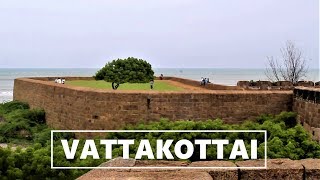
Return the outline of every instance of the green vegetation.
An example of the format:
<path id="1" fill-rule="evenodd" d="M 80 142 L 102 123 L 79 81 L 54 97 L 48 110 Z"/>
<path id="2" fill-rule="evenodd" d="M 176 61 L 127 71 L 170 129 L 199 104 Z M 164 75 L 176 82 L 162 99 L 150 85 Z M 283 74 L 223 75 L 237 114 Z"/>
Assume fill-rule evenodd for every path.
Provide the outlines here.
<path id="1" fill-rule="evenodd" d="M 174 121 L 162 120 L 158 122 L 154 122 L 149 124 L 142 124 L 126 127 L 127 130 L 209 130 L 267 130 L 268 140 L 267 144 L 268 158 L 288 158 L 293 159 L 316 158 L 320 158 L 320 144 L 312 140 L 310 134 L 304 130 L 304 128 L 296 123 L 296 114 L 292 112 L 284 112 L 276 116 L 264 115 L 258 118 L 255 122 L 251 121 L 247 121 L 239 125 L 235 124 L 232 125 L 223 123 L 223 120 L 193 121 Z M 258 158 L 264 158 L 264 133 L 111 133 L 108 138 L 127 139 L 134 139 L 138 140 L 143 139 L 149 139 L 149 140 L 155 153 L 156 139 L 173 139 L 175 142 L 182 139 L 194 140 L 195 139 L 227 139 L 232 142 L 236 139 L 242 139 L 245 141 L 247 149 L 251 149 L 249 143 L 251 139 L 258 139 Z M 208 146 L 207 151 L 207 158 L 212 160 L 217 158 L 216 147 Z M 194 155 L 188 160 L 193 161 L 199 161 L 199 146 L 196 146 Z M 233 144 L 232 143 L 224 148 L 224 154 L 230 154 Z M 114 150 L 115 156 L 122 155 L 122 148 L 117 149 Z M 132 157 L 138 148 L 138 147 L 133 146 L 130 150 Z M 175 152 L 171 149 L 172 154 Z"/>
<path id="2" fill-rule="evenodd" d="M 73 81 L 66 81 L 66 84 L 74 86 L 78 86 L 95 88 L 102 89 L 112 89 L 111 85 L 112 84 L 101 80 L 100 81 L 90 80 L 75 80 Z M 172 85 L 167 82 L 158 80 L 156 80 L 154 84 L 154 90 L 159 91 L 181 91 L 184 89 L 183 88 Z M 150 90 L 150 84 L 148 83 L 124 83 L 117 89 L 124 90 Z"/>
<path id="3" fill-rule="evenodd" d="M 0 143 L 6 143 L 10 146 L 7 148 L 0 148 L 0 180 L 19 179 L 40 179 L 51 178 L 55 179 L 70 178 L 76 178 L 87 171 L 61 171 L 51 170 L 50 163 L 50 133 L 51 129 L 45 124 L 45 112 L 40 109 L 30 109 L 28 104 L 15 101 L 11 101 L 11 102 L 0 104 Z M 62 138 L 69 139 L 76 137 L 71 133 L 61 133 L 63 134 L 58 134 L 53 138 L 58 139 Z"/>
<path id="4" fill-rule="evenodd" d="M 121 84 L 126 82 L 133 83 L 146 83 L 154 79 L 154 72 L 152 69 L 151 64 L 144 60 L 131 57 L 126 58 L 128 59 L 119 59 L 109 62 L 101 69 L 97 72 L 95 76 L 94 76 L 96 80 L 104 80 L 108 82 L 113 82 Z"/>
<path id="5" fill-rule="evenodd" d="M 28 142 L 28 147 L 21 149 L 0 148 L 0 180 L 15 179 L 74 179 L 88 171 L 86 170 L 51 170 L 50 165 L 50 129 L 44 124 L 45 120 L 45 116 L 43 110 L 30 110 L 28 104 L 17 102 L 8 102 L 10 103 L 0 104 L 0 115 L 1 119 L 0 126 L 1 142 L 8 142 L 12 144 L 18 141 Z M 192 121 L 177 121 L 173 122 L 164 119 L 158 122 L 154 122 L 147 124 L 140 124 L 126 127 L 123 129 L 148 130 L 218 130 L 222 129 L 229 130 L 267 130 L 268 134 L 268 158 L 288 158 L 292 159 L 313 158 L 320 158 L 320 144 L 312 140 L 309 134 L 305 131 L 301 125 L 296 124 L 296 114 L 291 112 L 284 112 L 276 116 L 265 115 L 258 118 L 254 121 L 247 121 L 241 124 L 233 125 L 225 124 L 222 120 Z M 176 141 L 184 138 L 190 140 L 198 138 L 215 138 L 227 139 L 231 142 L 236 139 L 243 139 L 246 141 L 254 138 L 258 139 L 258 156 L 263 158 L 264 135 L 255 133 L 109 133 L 106 138 L 143 139 L 149 139 L 153 146 L 156 139 L 160 138 L 164 139 L 172 139 Z M 79 159 L 83 145 L 83 141 L 80 142 L 78 151 L 74 160 L 66 160 L 60 140 L 61 139 L 68 139 L 70 144 L 75 135 L 71 133 L 54 133 L 54 166 L 63 166 L 88 167 L 97 166 L 106 160 L 102 157 L 99 161 L 91 158 L 84 160 Z M 217 150 L 213 147 L 207 150 L 207 156 L 211 159 L 215 159 Z M 122 155 L 122 147 L 116 147 L 113 152 L 113 157 Z M 199 150 L 196 146 L 194 156 L 188 160 L 197 162 Z M 99 153 L 104 158 L 105 149 L 104 146 L 97 146 Z M 129 149 L 132 157 L 134 150 L 138 147 L 134 146 Z M 232 144 L 224 149 L 227 155 Z M 21 135 L 22 130 L 28 132 L 28 136 Z"/>
<path id="6" fill-rule="evenodd" d="M 33 142 L 37 139 L 39 134 L 47 129 L 47 127 L 45 124 L 45 113 L 43 110 L 37 109 L 30 110 L 28 104 L 14 101 L 0 105 L 0 143 L 8 143 L 21 144 L 21 145 L 25 144 L 27 145 Z"/>

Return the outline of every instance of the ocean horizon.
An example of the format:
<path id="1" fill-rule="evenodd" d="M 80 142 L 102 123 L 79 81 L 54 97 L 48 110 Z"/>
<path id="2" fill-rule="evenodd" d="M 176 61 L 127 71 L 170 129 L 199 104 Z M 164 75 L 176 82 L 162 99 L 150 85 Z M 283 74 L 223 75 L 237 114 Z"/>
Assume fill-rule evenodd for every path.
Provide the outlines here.
<path id="1" fill-rule="evenodd" d="M 243 80 L 252 80 L 256 81 L 261 80 L 268 80 L 265 74 L 265 68 L 246 68 L 248 69 L 240 68 L 154 68 L 155 76 L 159 76 L 161 73 L 165 76 L 172 76 L 196 80 L 200 81 L 201 77 L 209 78 L 211 82 L 218 84 L 229 85 L 236 85 L 238 81 Z M 21 77 L 55 77 L 78 76 L 93 76 L 99 68 L 0 68 L 0 102 L 11 101 L 13 97 L 13 93 L 14 79 Z M 316 82 L 320 80 L 319 75 L 319 69 L 309 69 L 307 76 L 302 80 L 308 80 Z"/>

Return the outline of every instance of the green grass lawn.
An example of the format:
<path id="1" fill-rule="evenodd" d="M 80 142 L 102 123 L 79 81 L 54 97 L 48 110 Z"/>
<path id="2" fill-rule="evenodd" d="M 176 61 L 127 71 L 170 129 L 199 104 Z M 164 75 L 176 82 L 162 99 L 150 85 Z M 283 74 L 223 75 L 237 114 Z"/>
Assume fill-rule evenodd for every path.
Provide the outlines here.
<path id="1" fill-rule="evenodd" d="M 93 80 L 74 80 L 72 81 L 66 81 L 66 84 L 74 86 L 88 87 L 102 89 L 112 89 L 112 83 L 101 80 L 97 81 Z M 159 91 L 181 91 L 184 89 L 183 88 L 172 85 L 167 82 L 158 80 L 155 80 L 154 85 L 154 90 Z M 120 90 L 150 90 L 150 84 L 148 83 L 125 83 L 123 84 L 119 84 L 121 85 L 117 88 Z"/>

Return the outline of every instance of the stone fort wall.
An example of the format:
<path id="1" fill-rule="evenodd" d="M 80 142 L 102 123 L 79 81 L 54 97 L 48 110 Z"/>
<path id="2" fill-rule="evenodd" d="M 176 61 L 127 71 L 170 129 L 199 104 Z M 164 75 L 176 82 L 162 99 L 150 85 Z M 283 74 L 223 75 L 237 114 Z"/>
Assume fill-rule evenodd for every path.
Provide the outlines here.
<path id="1" fill-rule="evenodd" d="M 313 180 L 320 179 L 320 159 L 304 159 L 300 160 L 280 159 L 267 159 L 267 168 L 259 169 L 247 168 L 250 167 L 263 167 L 265 162 L 262 160 L 252 160 L 232 162 L 230 161 L 199 161 L 190 163 L 186 161 L 163 161 L 159 160 L 155 161 L 137 160 L 132 159 L 126 160 L 120 158 L 116 158 L 100 165 L 104 167 L 128 167 L 128 169 L 117 170 L 115 171 L 103 169 L 96 169 L 92 170 L 77 179 L 79 180 L 96 179 L 105 179 L 105 177 L 109 177 L 111 179 L 148 179 L 151 177 L 155 179 L 189 180 L 193 179 L 210 180 L 222 179 L 227 180 L 266 180 L 264 179 L 273 180 L 281 179 L 292 180 Z M 197 169 L 183 169 L 179 170 L 173 169 L 132 169 L 138 167 L 151 167 L 149 166 L 168 167 L 190 168 L 209 167 L 220 167 L 219 169 L 205 168 Z M 225 168 L 223 167 L 232 167 L 230 168 Z"/>
<path id="2" fill-rule="evenodd" d="M 15 80 L 14 85 L 14 100 L 18 100 L 28 102 L 32 108 L 43 108 L 46 112 L 47 125 L 59 129 L 118 129 L 128 124 L 134 124 L 140 122 L 154 121 L 163 118 L 168 118 L 171 120 L 177 120 L 181 119 L 188 120 L 203 120 L 221 118 L 226 122 L 231 123 L 239 123 L 247 119 L 256 117 L 262 114 L 277 114 L 283 111 L 288 111 L 292 110 L 293 93 L 290 91 L 254 91 L 232 90 L 195 91 L 169 92 L 143 91 L 99 90 L 90 88 L 78 87 L 53 83 L 50 78 L 20 78 Z M 73 78 L 67 78 L 68 81 Z"/>
<path id="3" fill-rule="evenodd" d="M 298 121 L 303 125 L 306 130 L 310 132 L 313 138 L 314 139 L 319 141 L 320 143 L 320 88 L 313 88 L 299 87 L 294 90 L 294 104 L 293 109 L 298 115 Z"/>

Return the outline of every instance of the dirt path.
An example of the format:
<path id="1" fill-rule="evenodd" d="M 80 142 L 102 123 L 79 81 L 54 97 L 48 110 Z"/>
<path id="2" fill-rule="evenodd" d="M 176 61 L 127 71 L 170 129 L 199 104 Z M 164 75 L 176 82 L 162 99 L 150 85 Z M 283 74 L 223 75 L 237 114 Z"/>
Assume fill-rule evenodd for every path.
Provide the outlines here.
<path id="1" fill-rule="evenodd" d="M 199 87 L 189 85 L 175 81 L 167 80 L 161 80 L 164 81 L 174 86 L 181 87 L 187 90 L 191 90 L 204 91 L 208 91 L 208 90 L 203 88 L 199 86 Z"/>

